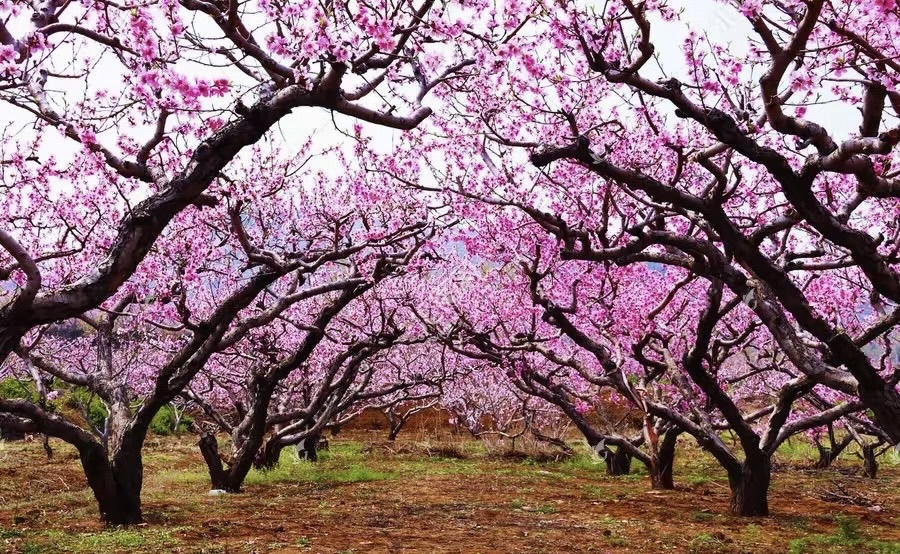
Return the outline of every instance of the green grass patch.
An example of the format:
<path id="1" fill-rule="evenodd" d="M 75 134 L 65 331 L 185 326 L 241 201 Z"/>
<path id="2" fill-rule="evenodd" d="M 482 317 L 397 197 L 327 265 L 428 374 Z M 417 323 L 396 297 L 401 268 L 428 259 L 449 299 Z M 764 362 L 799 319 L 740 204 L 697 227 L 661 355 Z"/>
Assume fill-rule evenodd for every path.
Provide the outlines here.
<path id="1" fill-rule="evenodd" d="M 163 529 L 148 527 L 146 528 L 113 528 L 100 532 L 71 534 L 59 531 L 47 531 L 43 536 L 47 539 L 47 543 L 31 543 L 33 547 L 42 548 L 37 552 L 63 552 L 75 554 L 85 554 L 141 551 L 146 552 L 157 552 L 170 551 L 179 545 L 179 541 L 170 534 L 179 528 Z"/>
<path id="2" fill-rule="evenodd" d="M 0 540 L 9 539 L 20 538 L 25 535 L 20 531 L 15 529 L 8 529 L 0 527 Z"/>
<path id="3" fill-rule="evenodd" d="M 721 537 L 714 534 L 702 533 L 692 539 L 688 547 L 688 552 L 692 554 L 714 554 L 730 552 L 730 545 Z"/>
<path id="4" fill-rule="evenodd" d="M 378 471 L 366 465 L 366 458 L 359 443 L 348 442 L 337 445 L 329 451 L 323 451 L 316 462 L 298 459 L 293 449 L 285 449 L 277 466 L 267 470 L 251 470 L 244 482 L 248 485 L 262 485 L 272 483 L 289 482 L 354 483 L 386 480 L 395 476 L 395 472 Z"/>
<path id="5" fill-rule="evenodd" d="M 361 464 L 355 464 L 339 467 L 335 467 L 323 462 L 294 461 L 286 463 L 283 462 L 276 467 L 265 471 L 253 470 L 248 474 L 245 483 L 249 485 L 257 485 L 284 482 L 316 482 L 349 483 L 379 481 L 392 478 L 395 474 L 372 469 Z"/>
<path id="6" fill-rule="evenodd" d="M 604 462 L 601 458 L 585 453 L 579 452 L 577 455 L 557 465 L 560 470 L 567 471 L 579 471 L 593 473 L 606 473 L 606 466 Z"/>
<path id="7" fill-rule="evenodd" d="M 816 534 L 790 541 L 788 550 L 789 554 L 838 554 L 852 551 L 856 554 L 900 554 L 900 542 L 884 541 L 869 538 L 861 531 L 858 518 L 850 516 L 834 516 L 838 528 L 830 534 Z"/>
<path id="8" fill-rule="evenodd" d="M 690 519 L 695 522 L 707 522 L 711 521 L 715 519 L 715 514 L 709 512 L 699 511 L 691 512 Z"/>

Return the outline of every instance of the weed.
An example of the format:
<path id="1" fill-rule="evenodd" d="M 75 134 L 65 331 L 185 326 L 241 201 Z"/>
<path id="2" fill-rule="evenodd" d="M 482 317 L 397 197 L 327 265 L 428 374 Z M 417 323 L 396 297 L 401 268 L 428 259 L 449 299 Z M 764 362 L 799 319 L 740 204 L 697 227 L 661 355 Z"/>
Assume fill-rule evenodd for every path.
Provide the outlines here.
<path id="1" fill-rule="evenodd" d="M 614 497 L 610 492 L 602 488 L 592 485 L 587 485 L 583 487 L 583 491 L 588 495 L 602 500 L 610 500 Z"/>
<path id="2" fill-rule="evenodd" d="M 20 538 L 25 535 L 20 531 L 15 529 L 7 529 L 0 527 L 0 539 L 5 539 Z"/>
<path id="3" fill-rule="evenodd" d="M 171 536 L 170 532 L 176 529 L 163 530 L 152 528 L 139 529 L 131 528 L 111 528 L 101 532 L 91 533 L 69 534 L 57 531 L 49 531 L 44 534 L 49 539 L 48 550 L 60 550 L 67 553 L 80 554 L 127 551 L 138 549 L 156 551 L 171 551 L 179 542 Z"/>
<path id="4" fill-rule="evenodd" d="M 743 534 L 746 539 L 753 542 L 758 542 L 762 536 L 762 529 L 757 525 L 753 523 L 746 525 L 743 531 Z"/>
<path id="5" fill-rule="evenodd" d="M 701 533 L 694 538 L 689 544 L 688 551 L 692 554 L 714 554 L 727 551 L 728 546 L 723 537 L 719 534 L 713 534 Z"/>
<path id="6" fill-rule="evenodd" d="M 860 529 L 859 521 L 856 517 L 839 515 L 834 517 L 838 528 L 832 534 L 817 534 L 789 541 L 789 554 L 817 554 L 822 553 L 835 554 L 853 551 L 877 554 L 900 554 L 900 543 L 876 540 L 871 540 L 864 536 Z"/>

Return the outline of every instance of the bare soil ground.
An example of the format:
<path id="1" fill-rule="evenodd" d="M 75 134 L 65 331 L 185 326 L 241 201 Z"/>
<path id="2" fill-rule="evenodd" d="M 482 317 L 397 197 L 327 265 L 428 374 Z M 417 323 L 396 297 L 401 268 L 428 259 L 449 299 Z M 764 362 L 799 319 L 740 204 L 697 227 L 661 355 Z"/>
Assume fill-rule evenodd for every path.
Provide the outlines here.
<path id="1" fill-rule="evenodd" d="M 804 468 L 808 449 L 796 448 L 779 455 L 770 495 L 770 518 L 739 518 L 727 515 L 729 495 L 724 474 L 709 457 L 687 443 L 680 450 L 675 491 L 650 491 L 646 475 L 606 477 L 603 466 L 585 455 L 568 461 L 540 463 L 491 455 L 476 443 L 456 443 L 449 450 L 436 443 L 401 443 L 395 446 L 368 445 L 364 432 L 351 439 L 332 440 L 332 447 L 318 464 L 300 462 L 287 453 L 278 470 L 251 474 L 244 494 L 210 497 L 203 463 L 191 437 L 154 439 L 146 450 L 144 505 L 147 524 L 132 528 L 107 529 L 100 523 L 73 449 L 54 443 L 56 455 L 48 462 L 39 443 L 0 443 L 0 552 L 21 553 L 105 552 L 250 553 L 260 552 L 297 553 L 620 553 L 688 552 L 693 553 L 900 553 L 900 466 L 885 461 L 877 481 L 848 474 L 860 462 L 851 455 L 835 469 L 815 471 Z M 445 457 L 460 449 L 466 458 Z"/>

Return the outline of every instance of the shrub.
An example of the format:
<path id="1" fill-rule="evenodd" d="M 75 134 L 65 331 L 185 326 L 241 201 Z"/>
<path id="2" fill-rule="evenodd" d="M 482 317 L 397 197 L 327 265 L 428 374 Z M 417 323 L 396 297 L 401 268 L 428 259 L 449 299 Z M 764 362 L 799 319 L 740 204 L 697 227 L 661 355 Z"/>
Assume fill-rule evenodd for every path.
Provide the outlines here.
<path id="1" fill-rule="evenodd" d="M 37 392 L 34 383 L 29 380 L 22 380 L 14 378 L 7 378 L 0 380 L 0 398 L 7 399 L 24 399 L 33 402 L 37 402 Z"/>
<path id="2" fill-rule="evenodd" d="M 150 429 L 154 434 L 167 436 L 173 434 L 178 434 L 187 431 L 192 423 L 192 419 L 187 414 L 183 414 L 179 422 L 175 408 L 170 405 L 165 405 L 153 418 L 150 425 Z"/>
<path id="3" fill-rule="evenodd" d="M 71 410 L 77 410 L 78 415 L 87 417 L 91 425 L 99 429 L 103 429 L 108 415 L 108 410 L 100 397 L 83 387 L 77 386 L 71 388 L 63 393 L 60 398 L 59 404 Z"/>

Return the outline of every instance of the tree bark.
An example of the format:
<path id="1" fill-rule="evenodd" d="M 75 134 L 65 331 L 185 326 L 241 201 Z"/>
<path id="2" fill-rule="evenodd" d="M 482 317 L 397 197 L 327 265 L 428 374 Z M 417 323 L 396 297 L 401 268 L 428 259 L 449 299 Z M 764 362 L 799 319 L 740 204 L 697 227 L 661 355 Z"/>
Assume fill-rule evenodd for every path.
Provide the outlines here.
<path id="1" fill-rule="evenodd" d="M 403 425 L 397 425 L 395 426 L 391 426 L 387 439 L 387 440 L 392 442 L 396 440 Z"/>
<path id="2" fill-rule="evenodd" d="M 650 469 L 651 477 L 651 487 L 654 489 L 664 489 L 669 490 L 674 489 L 673 471 L 677 439 L 681 432 L 680 430 L 672 430 L 665 433 L 659 447 L 657 454 L 656 459 L 652 461 Z"/>
<path id="3" fill-rule="evenodd" d="M 257 469 L 266 470 L 272 469 L 278 466 L 284 445 L 279 440 L 269 440 L 266 444 L 254 463 L 254 465 Z"/>
<path id="4" fill-rule="evenodd" d="M 141 501 L 140 497 L 142 482 L 142 464 L 140 451 L 119 451 L 110 463 L 104 448 L 98 444 L 79 446 L 80 460 L 90 487 L 98 503 L 102 521 L 111 525 L 128 525 L 142 523 Z"/>
<path id="5" fill-rule="evenodd" d="M 862 446 L 863 460 L 863 472 L 864 476 L 871 479 L 877 478 L 878 464 L 875 453 L 876 445 L 872 444 L 867 444 Z"/>
<path id="6" fill-rule="evenodd" d="M 297 453 L 299 458 L 314 462 L 318 461 L 318 446 L 320 439 L 320 433 L 318 433 L 309 436 L 297 446 Z"/>
<path id="7" fill-rule="evenodd" d="M 818 461 L 814 464 L 814 469 L 825 469 L 831 466 L 831 465 L 852 441 L 852 436 L 848 434 L 839 442 L 832 442 L 830 446 L 825 446 L 818 443 L 816 444 L 819 455 Z"/>
<path id="8" fill-rule="evenodd" d="M 628 475 L 630 472 L 632 457 L 624 448 L 618 447 L 615 453 L 610 451 L 605 458 L 607 469 L 607 474 L 613 476 Z"/>
<path id="9" fill-rule="evenodd" d="M 219 453 L 217 440 L 214 434 L 205 432 L 201 434 L 198 445 L 207 467 L 211 482 L 212 489 L 217 490 L 224 490 L 227 492 L 240 492 L 239 486 L 237 490 L 230 490 L 228 476 L 224 468 L 221 457 Z"/>
<path id="10" fill-rule="evenodd" d="M 765 516 L 769 515 L 767 495 L 771 477 L 771 461 L 765 456 L 753 458 L 749 458 L 741 464 L 740 475 L 729 475 L 732 496 L 731 501 L 731 510 L 734 515 L 743 516 Z"/>

